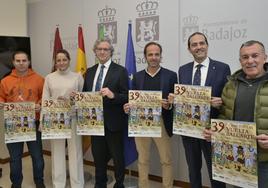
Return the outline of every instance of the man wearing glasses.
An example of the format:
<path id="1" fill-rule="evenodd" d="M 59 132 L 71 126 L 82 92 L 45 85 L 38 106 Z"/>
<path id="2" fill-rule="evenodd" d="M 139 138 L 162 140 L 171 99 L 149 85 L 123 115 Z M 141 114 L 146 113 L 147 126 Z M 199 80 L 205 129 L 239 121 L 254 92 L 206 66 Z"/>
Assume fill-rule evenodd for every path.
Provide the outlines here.
<path id="1" fill-rule="evenodd" d="M 107 164 L 112 157 L 115 170 L 115 178 L 116 182 L 113 188 L 123 188 L 124 176 L 124 164 L 123 141 L 123 129 L 127 124 L 127 117 L 123 110 L 123 104 L 128 102 L 128 77 L 127 70 L 123 67 L 113 62 L 111 59 L 114 50 L 110 40 L 106 39 L 96 40 L 93 51 L 99 61 L 99 63 L 90 68 L 87 69 L 83 91 L 99 91 L 103 98 L 104 125 L 105 129 L 105 136 L 92 136 L 92 150 L 95 166 L 95 173 L 96 179 L 95 184 L 95 188 L 107 188 Z"/>

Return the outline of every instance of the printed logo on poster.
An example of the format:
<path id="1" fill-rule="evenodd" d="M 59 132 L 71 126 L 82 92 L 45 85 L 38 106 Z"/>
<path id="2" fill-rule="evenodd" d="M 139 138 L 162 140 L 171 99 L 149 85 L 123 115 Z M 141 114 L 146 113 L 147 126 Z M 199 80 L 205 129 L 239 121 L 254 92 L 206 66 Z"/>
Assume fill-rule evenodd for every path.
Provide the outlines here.
<path id="1" fill-rule="evenodd" d="M 147 0 L 137 5 L 136 8 L 139 17 L 137 18 L 136 19 L 136 39 L 137 45 L 143 48 L 145 44 L 151 41 L 158 41 L 159 39 L 159 15 L 156 15 L 158 6 L 159 6 L 159 3 L 155 1 L 149 1 Z"/>
<path id="2" fill-rule="evenodd" d="M 98 11 L 99 22 L 97 26 L 98 28 L 98 33 L 102 32 L 101 31 L 101 28 L 103 25 L 104 29 L 104 38 L 108 38 L 111 40 L 112 44 L 116 44 L 117 42 L 117 21 L 115 21 L 116 9 L 114 8 L 109 8 L 107 5 L 106 7 Z"/>
<path id="3" fill-rule="evenodd" d="M 199 31 L 198 18 L 199 20 L 198 16 L 189 15 L 189 16 L 183 18 L 182 20 L 183 24 L 182 31 L 182 38 L 183 42 L 186 42 L 188 37 L 192 34 L 192 33 L 197 32 Z"/>

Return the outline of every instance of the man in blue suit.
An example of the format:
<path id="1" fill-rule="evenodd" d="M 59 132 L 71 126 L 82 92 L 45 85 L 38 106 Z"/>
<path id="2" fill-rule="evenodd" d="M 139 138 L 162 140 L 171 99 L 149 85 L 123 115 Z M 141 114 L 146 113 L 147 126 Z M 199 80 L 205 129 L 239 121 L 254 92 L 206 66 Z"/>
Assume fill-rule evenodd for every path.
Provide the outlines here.
<path id="1" fill-rule="evenodd" d="M 169 94 L 174 92 L 174 84 L 177 83 L 177 76 L 175 72 L 171 71 L 160 66 L 162 55 L 162 49 L 161 45 L 155 42 L 149 42 L 144 48 L 144 56 L 148 64 L 147 68 L 141 71 L 136 73 L 133 78 L 133 84 L 132 89 L 137 90 L 143 90 L 162 91 L 162 119 L 161 117 L 162 134 L 160 138 L 140 137 L 136 137 L 135 140 L 138 153 L 138 160 L 139 182 L 139 188 L 149 188 L 148 174 L 149 170 L 150 146 L 152 141 L 154 141 L 156 145 L 159 152 L 162 167 L 163 187 L 165 188 L 169 188 L 173 187 L 173 177 L 171 149 L 172 123 L 173 123 L 172 119 L 173 117 L 172 106 L 168 102 L 167 98 Z M 125 112 L 128 112 L 130 107 L 128 103 L 124 105 Z"/>
<path id="2" fill-rule="evenodd" d="M 208 42 L 206 37 L 203 33 L 197 32 L 189 36 L 188 41 L 188 48 L 189 52 L 193 55 L 194 61 L 184 65 L 179 68 L 179 84 L 195 85 L 208 86 L 212 87 L 212 96 L 211 103 L 215 106 L 219 105 L 223 102 L 220 97 L 224 86 L 227 81 L 227 76 L 230 75 L 230 69 L 228 65 L 224 63 L 210 59 L 207 54 L 208 52 Z M 186 158 L 188 166 L 189 175 L 190 183 L 192 188 L 201 188 L 202 186 L 201 176 L 202 160 L 202 151 L 206 161 L 212 188 L 224 188 L 226 184 L 213 180 L 212 179 L 212 173 L 211 150 L 211 143 L 201 139 L 186 136 L 182 136 L 183 146 L 184 144 Z M 201 74 L 199 81 L 199 85 L 194 83 L 194 78 L 198 68 Z M 211 108 L 211 118 L 217 118 L 218 114 L 218 110 L 215 108 Z"/>

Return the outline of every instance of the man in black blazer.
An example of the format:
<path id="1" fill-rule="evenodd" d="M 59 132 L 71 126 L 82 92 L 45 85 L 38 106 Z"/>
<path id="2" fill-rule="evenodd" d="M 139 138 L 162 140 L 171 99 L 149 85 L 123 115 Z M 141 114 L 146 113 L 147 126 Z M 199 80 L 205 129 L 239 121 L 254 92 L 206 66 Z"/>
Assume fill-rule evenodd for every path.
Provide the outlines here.
<path id="1" fill-rule="evenodd" d="M 201 86 L 212 86 L 212 98 L 211 103 L 216 106 L 222 103 L 221 96 L 222 91 L 224 86 L 227 81 L 227 76 L 230 75 L 230 69 L 228 65 L 224 63 L 210 59 L 207 55 L 208 51 L 208 42 L 206 37 L 203 33 L 198 32 L 191 34 L 188 40 L 188 48 L 189 52 L 193 55 L 194 61 L 184 65 L 179 68 L 179 83 L 182 84 L 193 85 L 194 75 L 196 71 L 199 64 L 201 65 Z M 202 159 L 202 151 L 206 161 L 209 174 L 211 181 L 212 188 L 224 188 L 226 184 L 213 180 L 212 179 L 212 173 L 211 150 L 211 143 L 201 139 L 186 136 L 182 136 L 183 146 L 184 144 L 186 158 L 188 166 L 190 182 L 192 188 L 198 188 L 202 187 L 201 175 Z M 211 118 L 217 118 L 219 111 L 215 108 L 211 108 Z"/>
<path id="2" fill-rule="evenodd" d="M 107 39 L 97 40 L 94 45 L 94 51 L 99 63 L 90 68 L 87 69 L 85 79 L 83 91 L 99 91 L 103 97 L 103 108 L 104 118 L 105 136 L 92 136 L 92 150 L 95 166 L 95 173 L 96 179 L 95 184 L 95 188 L 107 188 L 107 163 L 112 157 L 115 170 L 115 176 L 116 182 L 114 186 L 116 188 L 120 188 L 124 187 L 124 171 L 125 167 L 124 165 L 123 142 L 123 129 L 127 124 L 127 117 L 123 110 L 123 106 L 128 100 L 128 76 L 125 68 L 113 62 L 111 59 L 114 50 L 110 40 Z"/>
<path id="3" fill-rule="evenodd" d="M 138 153 L 138 160 L 139 182 L 139 188 L 150 188 L 148 178 L 149 167 L 150 149 L 151 142 L 154 141 L 159 152 L 162 167 L 163 187 L 168 188 L 173 187 L 173 177 L 171 149 L 171 142 L 173 118 L 173 112 L 171 107 L 167 100 L 169 93 L 174 93 L 174 84 L 177 83 L 177 74 L 174 72 L 164 68 L 160 66 L 162 55 L 162 49 L 161 45 L 155 42 L 149 42 L 144 48 L 144 56 L 148 64 L 147 68 L 139 72 L 134 75 L 132 83 L 133 83 L 132 88 L 134 90 L 145 90 L 162 91 L 162 119 L 161 123 L 162 129 L 162 134 L 160 138 L 140 137 L 136 137 L 135 140 Z M 128 112 L 130 107 L 128 103 L 124 105 L 125 112 Z"/>

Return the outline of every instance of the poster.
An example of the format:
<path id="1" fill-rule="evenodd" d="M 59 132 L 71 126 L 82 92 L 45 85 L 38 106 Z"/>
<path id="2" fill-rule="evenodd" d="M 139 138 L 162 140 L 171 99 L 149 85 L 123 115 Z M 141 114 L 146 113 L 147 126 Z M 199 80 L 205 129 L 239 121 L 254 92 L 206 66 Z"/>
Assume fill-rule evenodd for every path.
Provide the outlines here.
<path id="1" fill-rule="evenodd" d="M 133 90 L 129 90 L 129 98 L 130 110 L 128 122 L 129 122 L 128 135 L 130 137 L 161 137 L 161 117 L 162 107 L 161 103 L 162 99 L 162 91 L 147 91 Z"/>
<path id="2" fill-rule="evenodd" d="M 74 96 L 75 105 L 77 120 L 77 134 L 80 135 L 95 135 L 104 136 L 104 130 L 103 109 L 103 102 L 102 97 L 99 92 L 79 92 Z"/>
<path id="3" fill-rule="evenodd" d="M 174 99 L 174 109 L 173 130 L 173 134 L 188 136 L 197 138 L 204 139 L 203 134 L 203 129 L 210 126 L 210 109 L 211 91 L 211 87 L 199 86 L 189 85 L 175 84 L 174 89 L 175 98 Z"/>
<path id="4" fill-rule="evenodd" d="M 43 102 L 42 100 L 41 121 L 40 123 L 42 127 L 42 139 L 60 139 L 71 138 L 71 116 L 72 114 L 70 101 L 68 100 L 44 100 Z"/>
<path id="5" fill-rule="evenodd" d="M 36 140 L 36 136 L 35 115 L 35 103 L 33 102 L 20 102 L 18 103 L 4 103 L 4 115 L 5 137 L 5 143 L 11 143 L 28 141 L 32 141 Z"/>
<path id="6" fill-rule="evenodd" d="M 230 121 L 226 120 L 215 119 L 211 119 L 211 130 L 213 131 L 212 138 L 212 173 L 213 179 L 237 186 L 241 187 L 256 188 L 258 180 L 257 173 L 257 154 L 256 131 L 256 124 L 251 122 Z"/>

